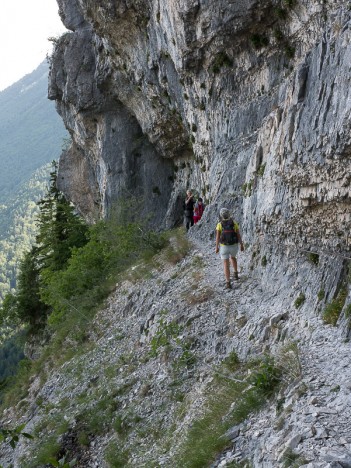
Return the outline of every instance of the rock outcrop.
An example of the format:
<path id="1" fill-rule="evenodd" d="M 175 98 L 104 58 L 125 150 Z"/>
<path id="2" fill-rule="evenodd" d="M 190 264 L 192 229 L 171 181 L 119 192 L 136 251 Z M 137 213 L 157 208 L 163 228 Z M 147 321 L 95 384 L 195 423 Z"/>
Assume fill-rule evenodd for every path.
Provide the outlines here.
<path id="1" fill-rule="evenodd" d="M 322 2 L 268 0 L 230 3 L 219 1 L 203 2 L 199 0 L 155 1 L 103 1 L 97 6 L 89 0 L 70 2 L 59 0 L 61 18 L 70 31 L 60 39 L 53 55 L 49 93 L 72 136 L 72 147 L 61 159 L 60 186 L 88 219 L 107 214 L 110 204 L 132 192 L 144 197 L 146 211 L 155 213 L 155 222 L 170 226 L 181 220 L 184 189 L 191 187 L 204 197 L 211 207 L 224 202 L 234 208 L 243 225 L 247 239 L 254 242 L 260 237 L 269 243 L 272 238 L 310 247 L 324 244 L 327 249 L 344 251 L 350 247 L 350 72 L 350 12 L 344 1 Z M 214 219 L 215 213 L 209 209 L 207 215 Z"/>
<path id="2" fill-rule="evenodd" d="M 276 404 L 227 434 L 234 443 L 216 459 L 215 467 L 250 460 L 255 467 L 285 466 L 292 453 L 311 468 L 351 465 L 351 435 L 348 428 L 350 387 L 348 345 L 350 332 L 351 160 L 350 113 L 351 6 L 344 1 L 270 0 L 227 1 L 217 0 L 113 0 L 58 0 L 62 20 L 70 31 L 58 40 L 52 59 L 49 92 L 72 137 L 72 146 L 60 157 L 59 186 L 89 221 L 108 214 L 112 206 L 132 194 L 141 197 L 145 214 L 152 214 L 156 226 L 171 227 L 182 221 L 182 202 L 186 188 L 193 188 L 208 204 L 201 222 L 190 230 L 190 238 L 208 245 L 221 205 L 230 207 L 239 221 L 247 249 L 240 261 L 244 268 L 244 277 L 240 287 L 225 299 L 212 264 L 200 274 L 191 257 L 140 285 L 122 284 L 99 319 L 109 318 L 111 325 L 97 331 L 98 350 L 94 356 L 94 365 L 119 366 L 120 377 L 110 376 L 110 382 L 125 392 L 114 396 L 128 426 L 128 408 L 132 405 L 134 417 L 157 421 L 157 428 L 146 425 L 120 446 L 130 452 L 130 466 L 173 466 L 177 447 L 202 408 L 205 388 L 213 376 L 211 365 L 225 358 L 234 348 L 242 359 L 295 342 L 301 354 L 301 368 Z M 186 401 L 187 415 L 178 420 L 174 393 L 170 392 L 172 373 L 160 355 L 152 363 L 138 347 L 147 350 L 163 319 L 181 326 L 190 348 L 200 360 L 193 373 L 182 376 L 181 392 Z M 36 393 L 57 409 L 60 401 L 82 391 L 61 371 Z M 87 440 L 86 466 L 104 466 L 103 451 L 112 434 Z M 323 325 L 319 315 L 324 306 L 343 294 L 338 328 Z M 65 365 L 81 364 L 83 388 L 94 396 L 94 382 L 85 356 Z M 191 276 L 204 294 L 189 302 L 181 293 L 191 281 Z M 120 345 L 115 338 L 116 331 L 111 324 L 126 318 Z M 79 409 L 70 408 L 72 431 L 79 430 Z M 40 420 L 40 409 L 32 405 L 32 427 Z M 156 432 L 168 434 L 166 445 L 157 442 Z M 200 245 L 198 254 L 206 263 L 210 257 Z M 147 444 L 140 432 L 155 431 Z M 127 363 L 114 359 L 128 349 Z M 104 388 L 106 373 L 98 376 Z"/>

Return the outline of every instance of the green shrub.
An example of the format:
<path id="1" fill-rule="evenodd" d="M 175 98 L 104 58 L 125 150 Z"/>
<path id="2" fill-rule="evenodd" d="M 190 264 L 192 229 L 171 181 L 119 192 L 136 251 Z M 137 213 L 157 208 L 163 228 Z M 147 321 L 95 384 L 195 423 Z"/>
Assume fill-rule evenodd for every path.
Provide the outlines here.
<path id="1" fill-rule="evenodd" d="M 233 60 L 224 52 L 220 52 L 216 57 L 213 63 L 212 67 L 212 71 L 215 73 L 219 73 L 220 69 L 224 66 L 228 67 L 232 67 L 233 65 Z"/>
<path id="2" fill-rule="evenodd" d="M 288 8 L 292 8 L 295 5 L 296 1 L 297 0 L 284 0 L 284 2 Z"/>
<path id="3" fill-rule="evenodd" d="M 309 262 L 315 265 L 318 265 L 319 263 L 319 254 L 312 252 L 311 251 L 308 255 L 308 258 Z"/>
<path id="4" fill-rule="evenodd" d="M 134 263 L 155 254 L 164 244 L 164 239 L 158 234 L 154 233 L 141 223 L 131 221 L 129 211 L 138 213 L 136 200 L 131 200 L 128 207 L 124 205 L 107 221 L 102 221 L 91 227 L 89 234 L 89 242 L 81 248 L 74 248 L 66 269 L 55 272 L 46 271 L 42 273 L 44 286 L 41 291 L 42 300 L 53 309 L 48 322 L 53 326 L 60 326 L 68 313 L 70 317 L 80 315 L 87 316 L 96 309 L 109 294 L 119 275 L 123 273 Z"/>
<path id="5" fill-rule="evenodd" d="M 27 468 L 34 468 L 46 463 L 51 459 L 56 459 L 61 449 L 61 446 L 57 439 L 56 435 L 47 438 L 43 441 L 41 441 L 35 460 L 31 461 Z"/>
<path id="6" fill-rule="evenodd" d="M 267 264 L 267 259 L 265 255 L 264 255 L 261 260 L 261 264 L 264 268 Z"/>
<path id="7" fill-rule="evenodd" d="M 256 50 L 257 49 L 258 49 L 268 46 L 269 42 L 269 39 L 265 36 L 258 34 L 253 34 L 250 38 L 251 42 Z"/>
<path id="8" fill-rule="evenodd" d="M 275 13 L 279 19 L 286 19 L 287 17 L 287 12 L 284 8 L 278 7 L 277 6 L 274 10 Z"/>
<path id="9" fill-rule="evenodd" d="M 13 429 L 6 429 L 2 427 L 0 427 L 0 443 L 3 442 L 8 442 L 8 443 L 14 450 L 19 441 L 20 437 L 24 437 L 30 439 L 34 438 L 31 434 L 24 432 L 23 431 L 24 428 L 26 424 L 23 424 Z"/>
<path id="10" fill-rule="evenodd" d="M 347 288 L 343 287 L 339 292 L 336 298 L 331 301 L 326 307 L 323 313 L 322 317 L 325 323 L 330 325 L 336 326 L 339 317 L 346 300 L 347 294 Z"/>
<path id="11" fill-rule="evenodd" d="M 281 379 L 281 370 L 276 367 L 272 358 L 267 356 L 266 356 L 258 368 L 254 372 L 250 379 L 252 385 L 257 389 L 265 396 L 270 396 L 275 390 Z"/>
<path id="12" fill-rule="evenodd" d="M 295 48 L 292 46 L 288 44 L 284 46 L 284 51 L 287 57 L 290 59 L 294 58 L 295 54 Z"/>
<path id="13" fill-rule="evenodd" d="M 279 42 L 283 40 L 284 36 L 281 30 L 279 29 L 275 29 L 274 31 L 274 35 L 275 39 Z"/>
<path id="14" fill-rule="evenodd" d="M 238 368 L 240 364 L 240 361 L 238 356 L 236 352 L 235 351 L 231 351 L 229 355 L 222 361 L 222 366 L 223 366 L 228 370 L 232 372 L 236 371 Z"/>
<path id="15" fill-rule="evenodd" d="M 152 191 L 154 194 L 161 195 L 161 194 L 160 190 L 158 186 L 154 186 L 152 189 Z"/>
<path id="16" fill-rule="evenodd" d="M 162 316 L 158 323 L 158 327 L 157 331 L 152 339 L 150 343 L 151 349 L 150 353 L 152 357 L 157 357 L 159 352 L 159 348 L 170 349 L 171 347 L 171 341 L 176 339 L 179 334 L 180 334 L 181 330 L 180 326 L 175 322 L 171 322 L 167 323 Z"/>
<path id="17" fill-rule="evenodd" d="M 305 301 L 306 297 L 305 297 L 304 293 L 300 293 L 300 294 L 296 299 L 294 303 L 296 309 L 300 308 Z"/>

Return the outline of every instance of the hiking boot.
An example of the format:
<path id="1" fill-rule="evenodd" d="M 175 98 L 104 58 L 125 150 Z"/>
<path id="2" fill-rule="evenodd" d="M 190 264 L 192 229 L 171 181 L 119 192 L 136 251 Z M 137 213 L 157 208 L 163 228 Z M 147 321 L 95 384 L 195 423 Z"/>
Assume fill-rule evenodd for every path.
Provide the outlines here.
<path id="1" fill-rule="evenodd" d="M 227 280 L 225 288 L 228 289 L 232 289 L 232 286 L 229 280 L 228 282 Z"/>
<path id="2" fill-rule="evenodd" d="M 239 272 L 234 272 L 233 279 L 237 281 L 238 279 L 239 281 L 238 273 Z"/>

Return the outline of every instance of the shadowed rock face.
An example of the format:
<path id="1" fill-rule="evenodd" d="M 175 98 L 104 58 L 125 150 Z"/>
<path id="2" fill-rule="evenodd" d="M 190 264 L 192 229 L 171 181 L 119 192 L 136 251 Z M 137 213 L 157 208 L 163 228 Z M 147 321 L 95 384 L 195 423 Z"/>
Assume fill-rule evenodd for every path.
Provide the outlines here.
<path id="1" fill-rule="evenodd" d="M 91 0 L 71 2 L 58 0 L 62 20 L 71 31 L 61 38 L 53 55 L 49 91 L 50 98 L 56 100 L 58 110 L 72 136 L 72 146 L 60 160 L 59 185 L 89 220 L 106 214 L 112 203 L 131 192 L 143 196 L 146 213 L 155 213 L 154 223 L 169 227 L 181 219 L 183 193 L 188 187 L 197 190 L 210 204 L 203 221 L 196 229 L 198 235 L 207 237 L 217 216 L 218 207 L 225 204 L 233 209 L 249 242 L 291 242 L 305 248 L 316 247 L 346 251 L 350 246 L 350 131 L 350 12 L 341 1 L 325 6 L 302 0 L 297 0 L 293 5 L 275 0 L 251 1 L 150 0 L 118 1 L 101 1 L 98 6 Z"/>

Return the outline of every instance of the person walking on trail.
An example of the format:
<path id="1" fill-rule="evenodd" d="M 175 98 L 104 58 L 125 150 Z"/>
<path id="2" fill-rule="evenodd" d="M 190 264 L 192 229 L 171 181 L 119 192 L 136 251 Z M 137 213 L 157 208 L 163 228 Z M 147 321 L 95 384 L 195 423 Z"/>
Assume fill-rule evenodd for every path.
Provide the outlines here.
<path id="1" fill-rule="evenodd" d="M 239 244 L 241 251 L 244 251 L 244 247 L 240 233 L 239 226 L 232 218 L 230 212 L 227 208 L 222 208 L 220 211 L 220 221 L 216 227 L 216 245 L 215 249 L 216 255 L 219 251 L 221 258 L 223 261 L 223 265 L 226 282 L 226 289 L 231 289 L 232 287 L 230 279 L 230 269 L 229 260 L 233 267 L 234 271 L 233 279 L 238 281 L 238 271 L 236 255 L 237 256 Z"/>
<path id="2" fill-rule="evenodd" d="M 185 221 L 187 232 L 191 226 L 195 225 L 194 224 L 193 213 L 194 215 L 194 207 L 195 201 L 192 193 L 189 189 L 186 193 L 186 197 L 184 205 L 184 211 Z"/>
<path id="3" fill-rule="evenodd" d="M 198 198 L 194 208 L 194 217 L 193 215 L 194 220 L 194 224 L 195 224 L 201 219 L 205 206 L 204 206 L 202 198 Z"/>

